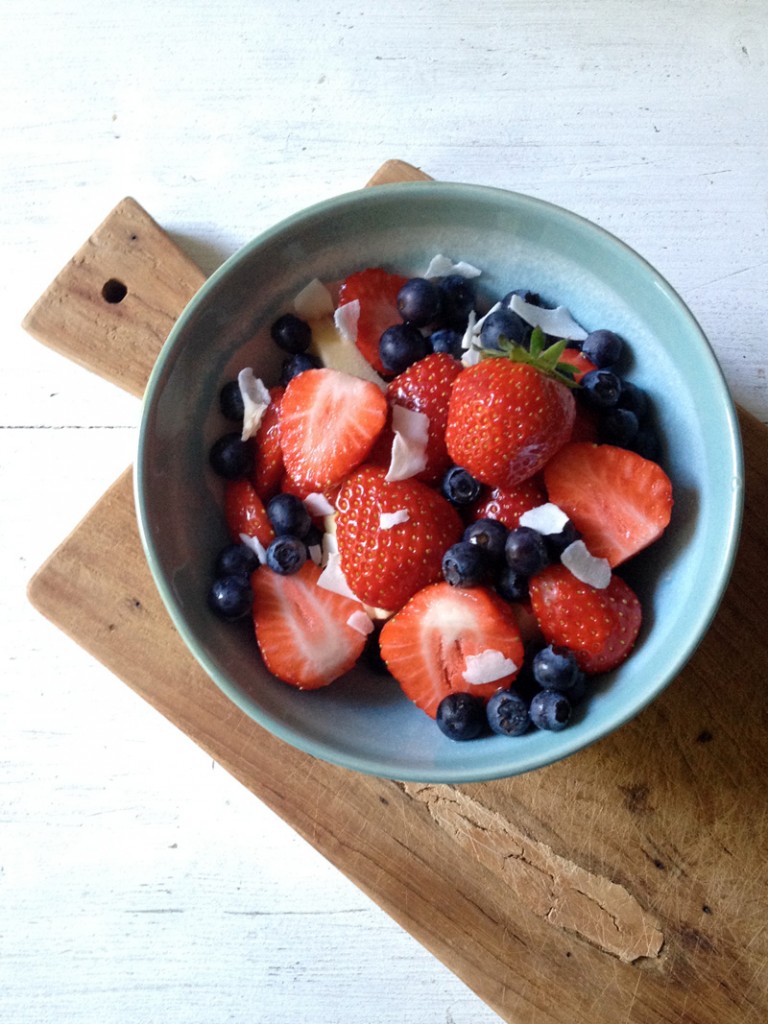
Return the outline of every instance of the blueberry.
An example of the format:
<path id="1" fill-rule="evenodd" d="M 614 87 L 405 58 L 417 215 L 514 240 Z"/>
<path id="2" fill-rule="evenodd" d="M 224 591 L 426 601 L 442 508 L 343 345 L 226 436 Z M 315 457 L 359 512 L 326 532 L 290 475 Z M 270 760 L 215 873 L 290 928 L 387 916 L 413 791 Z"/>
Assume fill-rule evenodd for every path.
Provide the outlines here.
<path id="1" fill-rule="evenodd" d="M 499 689 L 489 700 L 486 706 L 486 715 L 489 726 L 494 733 L 509 736 L 519 736 L 524 734 L 530 726 L 530 718 L 527 702 L 515 692 L 505 689 Z"/>
<path id="2" fill-rule="evenodd" d="M 240 575 L 248 576 L 259 568 L 259 560 L 257 555 L 249 546 L 239 543 L 234 543 L 226 546 L 220 551 L 216 559 L 214 569 L 216 576 Z"/>
<path id="3" fill-rule="evenodd" d="M 315 547 L 322 548 L 324 531 L 312 521 L 306 534 L 303 535 L 302 538 L 309 552 L 309 549 Z"/>
<path id="4" fill-rule="evenodd" d="M 529 345 L 532 328 L 518 314 L 507 308 L 501 308 L 487 315 L 484 321 L 480 333 L 480 344 L 486 348 L 499 348 L 499 340 L 503 338 L 524 346 Z"/>
<path id="5" fill-rule="evenodd" d="M 224 434 L 212 446 L 209 453 L 210 465 L 217 474 L 225 479 L 234 480 L 247 475 L 253 468 L 254 453 L 252 445 L 242 441 L 240 433 L 233 433 Z"/>
<path id="6" fill-rule="evenodd" d="M 632 382 L 627 380 L 622 380 L 622 385 L 618 403 L 619 407 L 630 410 L 637 416 L 638 420 L 642 420 L 647 414 L 649 406 L 649 401 L 647 393 L 642 389 Z"/>
<path id="7" fill-rule="evenodd" d="M 508 566 L 504 565 L 498 569 L 494 579 L 494 585 L 497 592 L 504 600 L 511 602 L 519 602 L 527 600 L 529 596 L 529 577 L 516 571 Z"/>
<path id="8" fill-rule="evenodd" d="M 639 423 L 636 414 L 628 409 L 617 407 L 606 411 L 600 419 L 598 427 L 599 439 L 601 443 L 615 445 L 621 447 L 629 447 L 637 436 L 639 428 Z"/>
<path id="9" fill-rule="evenodd" d="M 531 702 L 529 712 L 532 723 L 539 729 L 551 731 L 559 731 L 567 726 L 572 714 L 572 705 L 565 694 L 551 689 L 544 689 L 535 695 Z"/>
<path id="10" fill-rule="evenodd" d="M 482 518 L 470 524 L 464 531 L 463 540 L 479 547 L 484 550 L 490 562 L 499 562 L 504 559 L 506 538 L 508 533 L 506 526 L 498 520 L 487 518 Z"/>
<path id="11" fill-rule="evenodd" d="M 461 332 L 450 328 L 442 328 L 433 332 L 430 336 L 429 341 L 432 351 L 436 353 L 446 353 L 458 359 L 462 357 L 462 344 L 463 336 Z"/>
<path id="12" fill-rule="evenodd" d="M 486 719 L 484 703 L 482 699 L 472 694 L 463 692 L 453 692 L 444 697 L 438 706 L 436 717 L 437 725 L 442 732 L 451 739 L 458 741 L 464 741 L 476 738 L 486 729 Z"/>
<path id="13" fill-rule="evenodd" d="M 225 384 L 220 391 L 219 396 L 219 403 L 220 409 L 225 418 L 234 422 L 242 422 L 244 414 L 244 404 L 242 395 L 239 384 L 237 380 L 232 380 Z"/>
<path id="14" fill-rule="evenodd" d="M 470 587 L 479 585 L 485 579 L 487 567 L 487 558 L 485 552 L 478 546 L 467 541 L 460 541 L 448 548 L 445 553 L 442 560 L 442 573 L 445 580 L 453 586 Z"/>
<path id="15" fill-rule="evenodd" d="M 615 407 L 618 403 L 622 388 L 621 379 L 612 371 L 605 369 L 596 369 L 586 373 L 582 378 L 579 394 L 587 404 L 596 409 L 601 410 Z"/>
<path id="16" fill-rule="evenodd" d="M 312 525 L 312 520 L 304 504 L 298 496 L 287 492 L 277 494 L 268 502 L 266 509 L 269 520 L 276 535 L 290 535 L 300 538 L 305 538 Z"/>
<path id="17" fill-rule="evenodd" d="M 647 459 L 656 462 L 660 462 L 661 458 L 661 446 L 659 438 L 655 430 L 650 426 L 645 423 L 640 429 L 630 445 L 631 450 Z"/>
<path id="18" fill-rule="evenodd" d="M 366 639 L 365 646 L 361 655 L 361 658 L 370 669 L 378 675 L 384 676 L 390 674 L 388 667 L 381 654 L 380 641 L 381 626 L 369 633 Z"/>
<path id="19" fill-rule="evenodd" d="M 547 534 L 544 539 L 551 562 L 558 560 L 563 551 L 572 543 L 580 538 L 580 534 L 571 520 L 568 520 L 562 530 L 555 534 Z"/>
<path id="20" fill-rule="evenodd" d="M 622 339 L 612 331 L 602 329 L 591 332 L 582 343 L 582 352 L 597 368 L 605 368 L 615 365 L 619 360 L 622 354 L 624 343 Z"/>
<path id="21" fill-rule="evenodd" d="M 307 557 L 307 548 L 303 541 L 298 537 L 286 535 L 282 535 L 275 538 L 266 549 L 266 563 L 269 568 L 281 575 L 289 575 L 299 571 L 306 561 Z"/>
<path id="22" fill-rule="evenodd" d="M 321 368 L 322 366 L 320 359 L 308 353 L 298 353 L 283 361 L 280 377 L 280 383 L 284 388 L 295 377 L 307 370 Z"/>
<path id="23" fill-rule="evenodd" d="M 481 491 L 481 484 L 463 467 L 453 466 L 444 476 L 441 485 L 442 494 L 454 505 L 460 507 L 468 506 L 478 499 Z"/>
<path id="24" fill-rule="evenodd" d="M 535 679 L 542 689 L 564 692 L 570 691 L 581 674 L 573 652 L 567 648 L 557 645 L 550 644 L 537 652 L 532 661 L 532 671 Z"/>
<path id="25" fill-rule="evenodd" d="M 426 356 L 429 352 L 429 344 L 427 340 L 416 327 L 411 324 L 403 323 L 387 328 L 383 333 L 379 342 L 379 356 L 382 364 L 387 372 L 396 376 L 402 373 L 411 365 Z"/>
<path id="26" fill-rule="evenodd" d="M 449 275 L 437 280 L 441 301 L 441 323 L 448 327 L 463 330 L 466 326 L 470 312 L 476 309 L 476 300 L 474 288 L 468 279 L 460 275 Z"/>
<path id="27" fill-rule="evenodd" d="M 276 345 L 284 351 L 293 354 L 304 353 L 310 346 L 312 339 L 311 329 L 308 323 L 291 313 L 286 313 L 277 319 L 272 325 L 270 330 L 271 336 Z"/>
<path id="28" fill-rule="evenodd" d="M 441 299 L 439 288 L 434 282 L 423 278 L 411 278 L 399 290 L 396 301 L 398 310 L 403 320 L 411 323 L 416 326 L 425 326 L 433 322 L 437 317 L 440 309 Z"/>
<path id="29" fill-rule="evenodd" d="M 253 594 L 248 577 L 238 573 L 219 577 L 214 580 L 208 592 L 208 604 L 212 611 L 225 621 L 235 621 L 246 616 L 250 612 L 253 602 Z"/>
<path id="30" fill-rule="evenodd" d="M 509 531 L 505 544 L 505 556 L 508 567 L 523 576 L 530 576 L 538 572 L 548 564 L 549 560 L 546 544 L 542 535 L 537 531 L 528 527 L 521 526 Z"/>
<path id="31" fill-rule="evenodd" d="M 513 297 L 517 296 L 530 305 L 538 306 L 542 306 L 542 302 L 539 295 L 525 289 L 517 289 L 507 293 L 502 300 L 502 306 L 510 306 Z"/>

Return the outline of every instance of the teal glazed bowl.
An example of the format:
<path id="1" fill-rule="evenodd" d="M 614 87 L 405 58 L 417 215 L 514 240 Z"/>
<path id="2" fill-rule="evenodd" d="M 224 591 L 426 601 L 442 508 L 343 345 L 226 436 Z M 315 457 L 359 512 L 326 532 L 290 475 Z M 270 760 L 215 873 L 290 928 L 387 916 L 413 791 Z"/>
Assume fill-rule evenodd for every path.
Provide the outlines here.
<path id="1" fill-rule="evenodd" d="M 365 189 L 318 204 L 287 219 L 245 245 L 207 281 L 180 316 L 161 352 L 146 389 L 134 482 L 140 530 L 152 574 L 179 634 L 214 682 L 246 714 L 282 740 L 316 757 L 359 772 L 408 781 L 462 783 L 504 777 L 537 769 L 572 754 L 630 721 L 674 680 L 700 643 L 721 600 L 733 563 L 741 519 L 743 481 L 741 445 L 735 409 L 713 351 L 691 313 L 671 287 L 648 263 L 615 237 L 577 215 L 532 197 L 480 186 L 420 182 Z M 397 683 L 358 667 L 324 690 L 301 692 L 273 678 L 262 664 L 249 622 L 223 624 L 207 609 L 206 596 L 216 553 L 227 541 L 221 506 L 221 483 L 208 468 L 208 448 L 224 430 L 218 407 L 219 388 L 247 365 L 268 384 L 276 382 L 282 357 L 269 338 L 269 327 L 310 279 L 335 280 L 372 264 L 412 275 L 423 274 L 437 252 L 480 267 L 479 292 L 491 299 L 523 286 L 568 309 L 586 330 L 608 327 L 625 337 L 633 356 L 627 376 L 650 393 L 664 444 L 663 463 L 673 482 L 675 499 L 672 522 L 662 539 L 626 567 L 625 577 L 637 591 L 644 607 L 644 624 L 633 655 L 615 671 L 599 678 L 570 725 L 561 732 L 532 731 L 517 739 L 492 735 L 462 744 L 451 740 L 402 695 Z"/>

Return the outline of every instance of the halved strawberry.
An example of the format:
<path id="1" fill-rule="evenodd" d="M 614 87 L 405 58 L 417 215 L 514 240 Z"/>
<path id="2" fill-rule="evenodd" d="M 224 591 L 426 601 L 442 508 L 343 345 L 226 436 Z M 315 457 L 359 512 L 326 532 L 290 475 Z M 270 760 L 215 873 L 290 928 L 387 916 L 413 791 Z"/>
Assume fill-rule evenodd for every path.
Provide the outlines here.
<path id="1" fill-rule="evenodd" d="M 536 474 L 551 457 L 570 437 L 575 415 L 573 392 L 563 383 L 534 366 L 500 356 L 486 359 L 475 365 L 464 369 L 454 382 L 450 403 L 446 437 L 447 450 L 455 463 L 467 469 L 475 478 L 492 487 L 511 488 Z"/>
<path id="2" fill-rule="evenodd" d="M 287 386 L 281 402 L 279 424 L 280 441 L 286 473 L 299 484 L 320 491 L 340 482 L 347 474 L 364 460 L 385 424 L 388 408 L 385 396 L 376 384 L 330 368 L 307 370 L 292 379 Z"/>
<path id="3" fill-rule="evenodd" d="M 510 489 L 495 488 L 481 496 L 480 500 L 470 508 L 470 517 L 472 521 L 487 518 L 499 520 L 509 529 L 515 529 L 519 524 L 520 516 L 525 512 L 546 502 L 546 494 L 538 479 L 529 479 Z"/>
<path id="4" fill-rule="evenodd" d="M 429 483 L 437 483 L 453 463 L 446 449 L 445 435 L 452 384 L 462 370 L 461 362 L 446 353 L 433 353 L 416 362 L 390 382 L 387 391 L 387 397 L 391 403 L 425 414 L 429 419 L 426 453 L 427 463 L 425 469 L 416 478 Z"/>
<path id="5" fill-rule="evenodd" d="M 224 515 L 229 534 L 233 542 L 239 542 L 241 534 L 257 538 L 264 547 L 268 546 L 274 535 L 264 504 L 251 481 L 245 477 L 237 480 L 226 481 L 224 487 Z"/>
<path id="6" fill-rule="evenodd" d="M 569 516 L 592 554 L 607 559 L 612 566 L 619 565 L 653 542 L 663 533 L 670 521 L 673 502 L 671 481 L 659 465 L 629 450 L 613 446 L 574 442 L 563 447 L 544 469 L 544 479 L 550 501 L 556 504 Z"/>
<path id="7" fill-rule="evenodd" d="M 379 358 L 379 341 L 383 332 L 389 327 L 402 322 L 402 318 L 397 307 L 397 294 L 408 278 L 390 273 L 380 268 L 368 268 L 352 274 L 343 281 L 339 290 L 338 306 L 342 306 L 354 301 L 359 302 L 356 345 L 367 360 L 380 374 L 388 375 Z"/>
<path id="8" fill-rule="evenodd" d="M 582 671 L 591 674 L 607 671 L 619 665 L 629 654 L 635 643 L 642 621 L 641 607 L 638 598 L 625 581 L 614 574 L 607 588 L 598 589 L 580 581 L 562 564 L 552 564 L 531 579 L 529 585 L 531 604 L 543 635 L 549 643 L 571 648 Z"/>
<path id="9" fill-rule="evenodd" d="M 284 389 L 277 386 L 269 389 L 271 403 L 265 411 L 256 434 L 253 439 L 254 455 L 254 465 L 251 478 L 260 497 L 266 502 L 278 492 L 284 471 L 282 452 L 280 444 L 279 424 L 280 405 Z"/>
<path id="10" fill-rule="evenodd" d="M 302 689 L 316 689 L 327 685 L 353 667 L 365 647 L 366 635 L 348 624 L 349 617 L 362 610 L 358 602 L 317 586 L 321 569 L 308 560 L 296 574 L 283 576 L 263 567 L 251 576 L 254 595 L 254 624 L 256 639 L 267 669 L 284 682 Z"/>
<path id="11" fill-rule="evenodd" d="M 438 582 L 419 591 L 382 629 L 380 643 L 382 657 L 405 694 L 434 719 L 440 701 L 451 692 L 469 692 L 484 698 L 512 682 L 523 660 L 524 650 L 520 633 L 510 606 L 484 587 L 466 589 L 456 588 L 445 582 Z M 496 675 L 488 682 L 472 683 L 466 678 L 477 678 L 476 671 L 485 662 L 492 670 L 479 675 Z"/>
<path id="12" fill-rule="evenodd" d="M 386 471 L 383 467 L 365 466 L 352 473 L 344 482 L 337 497 L 336 535 L 342 571 L 352 591 L 367 605 L 395 612 L 419 589 L 440 579 L 444 551 L 459 539 L 463 528 L 456 510 L 438 493 L 415 479 L 389 482 L 385 480 Z M 393 514 L 402 521 L 395 522 L 389 517 Z"/>

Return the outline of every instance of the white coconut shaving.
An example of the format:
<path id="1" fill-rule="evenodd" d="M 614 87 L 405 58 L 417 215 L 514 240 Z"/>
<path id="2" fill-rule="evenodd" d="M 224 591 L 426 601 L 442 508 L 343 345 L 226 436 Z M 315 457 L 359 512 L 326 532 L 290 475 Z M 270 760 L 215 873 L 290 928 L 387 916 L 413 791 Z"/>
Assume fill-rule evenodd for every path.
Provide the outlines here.
<path id="1" fill-rule="evenodd" d="M 350 598 L 356 601 L 359 600 L 350 588 L 342 570 L 338 552 L 328 552 L 326 564 L 317 580 L 317 586 L 344 597 Z"/>
<path id="2" fill-rule="evenodd" d="M 594 556 L 590 553 L 583 540 L 576 540 L 564 549 L 561 555 L 561 561 L 572 574 L 582 582 L 597 589 L 604 589 L 610 584 L 612 576 L 611 567 L 607 559 Z"/>
<path id="3" fill-rule="evenodd" d="M 309 557 L 315 565 L 321 566 L 323 555 L 323 553 L 321 545 L 314 544 L 316 545 L 309 545 L 307 550 Z"/>
<path id="4" fill-rule="evenodd" d="M 334 507 L 322 493 L 317 492 L 313 492 L 304 497 L 303 502 L 305 507 L 311 516 L 320 516 L 333 515 L 335 511 Z"/>
<path id="5" fill-rule="evenodd" d="M 567 514 L 554 503 L 548 502 L 524 512 L 519 519 L 519 525 L 535 530 L 543 535 L 555 535 L 561 533 L 569 521 Z"/>
<path id="6" fill-rule="evenodd" d="M 239 537 L 242 544 L 250 548 L 256 555 L 261 565 L 266 564 L 266 550 L 259 540 L 257 538 L 241 533 Z"/>
<path id="7" fill-rule="evenodd" d="M 518 667 L 514 661 L 508 658 L 500 651 L 493 649 L 487 649 L 476 655 L 466 655 L 465 660 L 465 669 L 462 674 L 462 678 L 470 685 L 481 685 L 497 681 L 516 672 Z"/>
<path id="8" fill-rule="evenodd" d="M 360 301 L 355 299 L 338 307 L 334 313 L 334 322 L 339 335 L 344 342 L 351 343 L 355 343 L 357 339 L 359 317 L 360 315 Z"/>
<path id="9" fill-rule="evenodd" d="M 310 320 L 332 315 L 334 311 L 334 304 L 332 295 L 325 285 L 318 279 L 314 278 L 296 295 L 293 301 L 293 308 L 296 315 L 305 320 Z"/>
<path id="10" fill-rule="evenodd" d="M 428 279 L 453 275 L 457 275 L 470 279 L 480 276 L 481 270 L 464 261 L 454 262 L 449 258 L 441 254 L 437 254 L 432 259 L 427 270 L 423 276 Z"/>
<path id="11" fill-rule="evenodd" d="M 513 295 L 509 302 L 509 308 L 533 327 L 540 327 L 544 333 L 559 339 L 576 340 L 584 340 L 587 336 L 587 332 L 574 320 L 566 307 L 560 306 L 553 309 L 549 309 L 528 303 L 520 295 Z"/>
<path id="12" fill-rule="evenodd" d="M 480 353 L 478 343 L 478 336 L 476 332 L 476 327 L 477 319 L 475 311 L 471 310 L 468 316 L 468 321 L 461 342 L 461 348 L 464 353 L 461 360 L 463 366 L 467 367 L 476 364 L 480 359 Z"/>
<path id="13" fill-rule="evenodd" d="M 346 621 L 346 625 L 365 636 L 369 635 L 374 630 L 374 625 L 371 619 L 365 611 L 361 609 L 352 612 Z"/>
<path id="14" fill-rule="evenodd" d="M 380 529 L 384 530 L 388 530 L 406 522 L 410 519 L 409 512 L 405 509 L 400 509 L 393 512 L 384 512 L 380 513 Z"/>
<path id="15" fill-rule="evenodd" d="M 392 425 L 394 433 L 390 464 L 385 477 L 386 481 L 390 482 L 407 479 L 416 475 L 424 470 L 427 464 L 426 448 L 429 428 L 429 418 L 426 414 L 395 404 L 392 408 Z"/>
<path id="16" fill-rule="evenodd" d="M 245 441 L 254 436 L 257 432 L 265 412 L 271 403 L 271 398 L 268 390 L 260 378 L 256 378 L 252 368 L 244 368 L 238 374 L 237 381 L 244 408 L 242 435 L 242 440 Z"/>

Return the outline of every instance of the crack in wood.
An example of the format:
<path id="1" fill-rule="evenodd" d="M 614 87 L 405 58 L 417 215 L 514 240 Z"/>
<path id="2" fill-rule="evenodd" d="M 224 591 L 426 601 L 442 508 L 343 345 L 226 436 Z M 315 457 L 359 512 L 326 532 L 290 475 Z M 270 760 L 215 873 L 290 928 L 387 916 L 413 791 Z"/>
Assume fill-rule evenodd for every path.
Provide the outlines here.
<path id="1" fill-rule="evenodd" d="M 659 956 L 665 938 L 655 919 L 626 888 L 604 876 L 598 875 L 555 853 L 549 846 L 526 835 L 501 816 L 459 790 L 446 785 L 426 785 L 403 783 L 402 788 L 407 795 L 425 805 L 435 823 L 486 867 L 498 875 L 524 907 L 555 926 L 575 935 L 625 962 Z"/>

